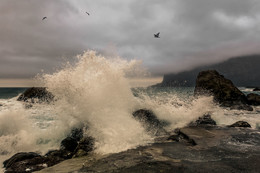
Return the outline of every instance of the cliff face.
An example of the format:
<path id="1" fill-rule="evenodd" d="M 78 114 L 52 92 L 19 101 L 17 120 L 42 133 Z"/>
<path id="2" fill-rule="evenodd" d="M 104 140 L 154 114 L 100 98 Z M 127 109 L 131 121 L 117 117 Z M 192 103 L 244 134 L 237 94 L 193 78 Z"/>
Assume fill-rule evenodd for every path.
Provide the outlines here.
<path id="1" fill-rule="evenodd" d="M 231 80 L 237 86 L 260 86 L 260 55 L 250 55 L 252 56 L 235 57 L 221 63 L 215 64 L 208 66 L 199 67 L 189 71 L 182 72 L 175 74 L 165 74 L 162 83 L 158 84 L 158 86 L 163 86 L 167 87 L 172 86 L 176 87 L 181 86 L 195 86 L 197 74 L 201 71 L 206 70 L 216 70 L 227 78 Z"/>

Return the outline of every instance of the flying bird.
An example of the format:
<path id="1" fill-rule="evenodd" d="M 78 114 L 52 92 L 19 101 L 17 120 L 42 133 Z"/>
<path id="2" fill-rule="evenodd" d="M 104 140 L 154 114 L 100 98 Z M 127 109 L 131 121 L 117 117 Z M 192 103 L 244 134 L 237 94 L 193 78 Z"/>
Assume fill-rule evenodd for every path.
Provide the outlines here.
<path id="1" fill-rule="evenodd" d="M 47 18 L 47 17 L 43 17 L 42 20 L 48 19 Z"/>
<path id="2" fill-rule="evenodd" d="M 90 15 L 87 11 L 86 14 Z"/>
<path id="3" fill-rule="evenodd" d="M 155 39 L 156 38 L 161 38 L 159 36 L 160 32 L 156 33 L 158 34 L 154 34 Z"/>

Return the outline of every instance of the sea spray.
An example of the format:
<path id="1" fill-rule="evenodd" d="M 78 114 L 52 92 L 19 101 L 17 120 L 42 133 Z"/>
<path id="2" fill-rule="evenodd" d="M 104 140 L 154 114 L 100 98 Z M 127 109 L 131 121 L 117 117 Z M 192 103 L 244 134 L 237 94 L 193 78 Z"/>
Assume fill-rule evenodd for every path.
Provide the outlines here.
<path id="1" fill-rule="evenodd" d="M 37 152 L 42 154 L 46 152 L 51 149 L 54 149 L 58 147 L 56 140 L 56 136 L 51 133 L 53 129 L 48 128 L 48 130 L 40 128 L 37 123 L 39 123 L 39 119 L 35 118 L 35 114 L 33 113 L 33 109 L 29 111 L 20 106 L 24 105 L 19 102 L 13 100 L 10 105 L 6 104 L 5 103 L 5 107 L 9 108 L 11 110 L 5 109 L 0 112 L 0 161 L 1 163 L 6 159 L 18 152 L 31 152 L 29 151 Z M 47 112 L 44 111 L 44 115 L 48 117 Z M 41 116 L 39 111 L 37 109 L 38 116 Z M 41 110 L 45 110 L 42 107 Z"/>
<path id="2" fill-rule="evenodd" d="M 260 106 L 255 106 L 254 109 L 254 111 L 236 110 L 232 110 L 225 108 L 221 108 L 215 109 L 215 110 L 212 114 L 212 118 L 216 121 L 218 125 L 230 125 L 236 122 L 237 121 L 245 121 L 249 123 L 253 129 L 259 129 L 260 121 L 259 114 L 260 116 Z"/>
<path id="3" fill-rule="evenodd" d="M 192 121 L 196 120 L 199 117 L 205 114 L 214 112 L 217 108 L 213 101 L 213 97 L 201 97 L 195 100 L 190 93 L 193 92 L 193 88 L 183 88 L 178 92 L 179 89 L 169 89 L 169 91 L 165 88 L 159 91 L 158 88 L 151 88 L 143 92 L 138 92 L 138 90 L 135 90 L 138 96 L 137 99 L 138 99 L 140 108 L 144 107 L 153 111 L 158 118 L 165 121 L 170 124 L 165 128 L 169 131 L 173 131 L 174 129 L 183 127 L 187 125 Z"/>
<path id="4" fill-rule="evenodd" d="M 107 59 L 98 55 L 93 51 L 88 51 L 77 57 L 77 61 L 74 65 L 68 64 L 62 69 L 51 75 L 43 75 L 42 77 L 44 84 L 50 92 L 54 94 L 56 98 L 55 107 L 56 113 L 61 124 L 59 125 L 62 129 L 66 128 L 68 132 L 72 127 L 76 127 L 82 123 L 88 127 L 86 133 L 94 137 L 96 141 L 96 151 L 102 153 L 110 153 L 122 151 L 139 145 L 143 145 L 152 141 L 152 137 L 147 134 L 141 124 L 132 117 L 132 114 L 136 107 L 136 102 L 125 75 L 132 74 L 139 62 L 134 60 L 128 61 L 118 58 L 112 59 L 114 58 Z"/>

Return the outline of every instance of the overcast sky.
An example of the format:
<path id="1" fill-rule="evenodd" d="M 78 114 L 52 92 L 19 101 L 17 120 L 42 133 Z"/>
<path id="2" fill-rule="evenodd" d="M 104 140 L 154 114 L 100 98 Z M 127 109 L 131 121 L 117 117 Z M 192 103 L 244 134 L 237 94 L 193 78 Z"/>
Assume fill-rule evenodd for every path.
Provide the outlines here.
<path id="1" fill-rule="evenodd" d="M 30 78 L 42 71 L 51 72 L 59 66 L 65 59 L 69 60 L 77 54 L 82 54 L 84 50 L 92 49 L 107 55 L 117 54 L 126 59 L 139 59 L 143 61 L 143 65 L 154 75 L 161 75 L 165 73 L 182 71 L 199 65 L 217 62 L 233 56 L 260 53 L 260 0 L 254 0 L 72 0 L 0 0 L 0 78 Z M 153 34 L 160 32 L 160 38 L 154 38 Z M 45 15 L 48 19 L 42 20 Z M 86 11 L 91 14 L 86 15 Z"/>

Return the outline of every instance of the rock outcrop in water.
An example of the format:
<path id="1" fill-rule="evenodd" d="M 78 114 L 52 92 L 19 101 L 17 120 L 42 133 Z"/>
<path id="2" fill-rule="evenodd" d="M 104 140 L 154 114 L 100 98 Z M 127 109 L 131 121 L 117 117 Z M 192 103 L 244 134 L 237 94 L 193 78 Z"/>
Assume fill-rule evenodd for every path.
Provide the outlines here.
<path id="1" fill-rule="evenodd" d="M 32 102 L 30 103 L 41 102 L 48 102 L 52 101 L 54 97 L 52 93 L 51 93 L 44 87 L 33 87 L 31 88 L 30 88 L 25 91 L 19 96 L 17 100 L 19 101 Z"/>
<path id="2" fill-rule="evenodd" d="M 93 138 L 89 136 L 85 136 L 84 137 L 82 127 L 81 129 L 75 128 L 71 131 L 70 135 L 61 141 L 61 145 L 60 150 L 71 153 L 71 157 L 77 157 L 86 155 L 91 151 L 93 150 L 94 146 L 94 138 Z"/>
<path id="3" fill-rule="evenodd" d="M 199 73 L 197 77 L 195 90 L 194 92 L 195 96 L 202 95 L 213 95 L 216 102 L 220 104 L 220 106 L 229 107 L 232 109 L 241 109 L 251 111 L 254 109 L 248 105 L 248 101 L 246 96 L 236 87 L 233 85 L 232 81 L 227 79 L 222 75 L 221 75 L 215 70 L 209 70 L 207 71 L 203 71 Z"/>
<path id="4" fill-rule="evenodd" d="M 247 98 L 250 105 L 259 106 L 260 104 L 260 95 L 252 93 L 251 93 L 247 95 Z"/>
<path id="5" fill-rule="evenodd" d="M 147 131 L 157 136 L 167 134 L 166 130 L 164 128 L 167 124 L 167 122 L 159 120 L 153 112 L 149 110 L 145 109 L 142 109 L 135 111 L 133 114 L 134 117 L 143 124 Z"/>
<path id="6" fill-rule="evenodd" d="M 209 125 L 216 125 L 216 121 L 212 119 L 210 114 L 207 114 L 203 115 L 204 116 L 198 118 L 196 121 L 189 123 L 190 124 L 187 126 L 193 127 L 191 126 L 196 126 L 196 127 L 200 126 Z"/>
<path id="7" fill-rule="evenodd" d="M 252 90 L 254 91 L 260 91 L 260 88 L 258 87 L 257 87 Z"/>
<path id="8" fill-rule="evenodd" d="M 229 127 L 244 127 L 251 128 L 251 125 L 248 123 L 244 121 L 238 121 L 234 123 L 233 124 L 228 126 Z"/>

